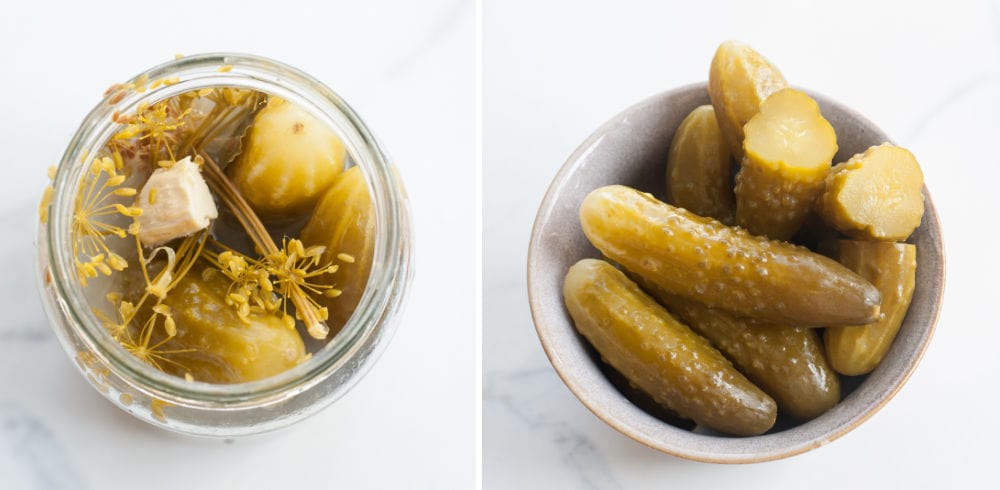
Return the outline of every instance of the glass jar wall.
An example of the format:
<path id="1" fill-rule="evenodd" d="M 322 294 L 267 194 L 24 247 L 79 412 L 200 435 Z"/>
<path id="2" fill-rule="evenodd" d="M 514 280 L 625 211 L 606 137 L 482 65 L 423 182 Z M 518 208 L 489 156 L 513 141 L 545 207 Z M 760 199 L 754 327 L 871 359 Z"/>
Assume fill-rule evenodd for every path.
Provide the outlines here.
<path id="1" fill-rule="evenodd" d="M 174 431 L 199 435 L 226 437 L 261 432 L 285 426 L 317 412 L 349 390 L 376 360 L 391 337 L 411 275 L 411 235 L 405 191 L 378 142 L 354 111 L 336 94 L 311 77 L 291 67 L 259 57 L 236 54 L 209 54 L 182 58 L 151 69 L 113 90 L 84 120 L 55 172 L 51 195 L 44 208 L 45 219 L 38 232 L 38 265 L 47 313 L 64 349 L 74 360 L 89 382 L 117 406 L 141 419 Z M 358 167 L 368 188 L 375 219 L 369 274 L 356 308 L 325 342 L 308 342 L 310 357 L 287 370 L 259 380 L 230 384 L 212 383 L 170 374 L 135 356 L 110 334 L 85 286 L 80 281 L 73 232 L 82 180 L 92 170 L 102 148 L 128 125 L 121 115 L 133 114 L 156 103 L 185 93 L 221 88 L 260 92 L 295 105 L 332 129 L 342 143 L 348 163 Z"/>

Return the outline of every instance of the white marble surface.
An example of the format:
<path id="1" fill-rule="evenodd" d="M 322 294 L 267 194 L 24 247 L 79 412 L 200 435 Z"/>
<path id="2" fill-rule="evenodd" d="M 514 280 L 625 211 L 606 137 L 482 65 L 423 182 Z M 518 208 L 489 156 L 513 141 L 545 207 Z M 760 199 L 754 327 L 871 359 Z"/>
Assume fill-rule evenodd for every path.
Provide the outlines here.
<path id="1" fill-rule="evenodd" d="M 817 2 L 783 1 L 734 2 L 550 1 L 487 2 L 484 11 L 484 108 L 486 183 L 484 442 L 486 488 L 577 488 L 600 489 L 687 488 L 996 488 L 995 466 L 1000 420 L 997 416 L 1000 332 L 995 324 L 1000 264 L 994 259 L 1000 234 L 996 224 L 1000 164 L 995 145 L 1000 129 L 1000 1 L 904 2 Z M 539 345 L 530 319 L 525 286 L 526 253 L 531 224 L 548 182 L 577 145 L 602 122 L 642 97 L 683 84 L 706 79 L 710 59 L 719 41 L 731 38 L 747 41 L 777 63 L 791 82 L 827 94 L 866 114 L 918 157 L 943 222 L 948 264 L 948 283 L 937 333 L 918 370 L 894 400 L 861 427 L 832 444 L 790 459 L 757 465 L 723 466 L 691 462 L 660 454 L 621 435 L 588 412 L 561 383 Z"/>
<path id="2" fill-rule="evenodd" d="M 4 175 L 0 180 L 0 266 L 0 311 L 0 489 L 223 488 L 471 488 L 475 477 L 474 272 L 473 198 L 474 160 L 474 7 L 464 0 L 332 2 L 285 2 L 198 2 L 6 2 L 0 15 L 0 126 Z M 416 275 L 407 309 L 393 342 L 365 379 L 337 403 L 309 420 L 276 433 L 233 441 L 191 439 L 145 425 L 109 404 L 87 385 L 57 344 L 44 317 L 35 288 L 32 265 L 36 205 L 46 181 L 45 168 L 57 162 L 76 127 L 108 85 L 179 54 L 222 50 L 250 52 L 278 59 L 307 71 L 343 95 L 378 135 L 396 161 L 410 192 L 416 232 Z"/>

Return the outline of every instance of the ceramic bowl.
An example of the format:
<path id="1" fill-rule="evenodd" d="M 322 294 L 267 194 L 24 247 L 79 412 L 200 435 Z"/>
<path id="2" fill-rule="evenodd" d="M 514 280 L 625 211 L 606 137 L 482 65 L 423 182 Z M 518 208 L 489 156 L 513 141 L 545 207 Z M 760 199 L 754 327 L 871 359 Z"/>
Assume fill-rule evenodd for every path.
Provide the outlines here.
<path id="1" fill-rule="evenodd" d="M 742 463 L 766 461 L 788 457 L 825 445 L 859 426 L 888 402 L 910 377 L 931 339 L 940 308 L 944 279 L 944 258 L 938 216 L 925 186 L 925 213 L 921 224 L 908 241 L 917 246 L 916 285 L 910 309 L 890 351 L 880 365 L 866 377 L 842 378 L 843 401 L 823 415 L 802 424 L 780 418 L 774 429 L 764 435 L 749 437 L 728 437 L 681 424 L 638 407 L 617 387 L 624 385 L 609 374 L 594 350 L 577 332 L 562 300 L 562 282 L 569 267 L 580 259 L 601 256 L 582 233 L 578 212 L 581 201 L 592 189 L 611 184 L 629 185 L 663 199 L 665 184 L 665 164 L 672 137 L 684 117 L 697 106 L 710 103 L 705 83 L 697 83 L 655 95 L 628 108 L 601 126 L 576 149 L 551 183 L 538 212 L 531 237 L 528 260 L 528 283 L 530 306 L 539 339 L 557 373 L 581 402 L 603 421 L 634 440 L 671 455 L 707 462 Z M 881 129 L 860 114 L 824 96 L 806 91 L 817 101 L 825 118 L 836 128 L 839 150 L 833 162 L 841 162 L 869 147 L 891 140 Z"/>

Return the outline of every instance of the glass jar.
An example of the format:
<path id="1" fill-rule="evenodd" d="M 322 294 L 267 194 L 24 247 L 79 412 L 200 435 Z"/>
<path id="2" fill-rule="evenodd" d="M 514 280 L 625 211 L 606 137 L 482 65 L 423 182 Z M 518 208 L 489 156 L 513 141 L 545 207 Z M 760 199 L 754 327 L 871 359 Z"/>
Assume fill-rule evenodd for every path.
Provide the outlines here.
<path id="1" fill-rule="evenodd" d="M 412 273 L 410 223 L 406 193 L 381 146 L 357 114 L 335 92 L 299 70 L 268 59 L 249 55 L 223 53 L 184 57 L 150 69 L 129 82 L 143 86 L 147 80 L 167 80 L 171 82 L 153 87 L 110 94 L 90 112 L 69 144 L 55 175 L 47 222 L 39 226 L 37 239 L 39 282 L 47 315 L 64 349 L 94 388 L 118 407 L 147 422 L 177 432 L 206 436 L 229 437 L 270 431 L 309 417 L 345 394 L 371 367 L 391 339 Z M 377 230 L 368 285 L 352 317 L 335 337 L 306 361 L 275 376 L 252 382 L 228 385 L 193 382 L 161 372 L 130 354 L 109 335 L 89 306 L 73 266 L 70 235 L 76 189 L 88 164 L 87 155 L 94 155 L 123 126 L 113 121 L 114 113 L 131 114 L 143 103 L 151 104 L 185 92 L 212 87 L 232 87 L 260 91 L 294 103 L 333 128 L 345 144 L 350 159 L 362 169 L 372 196 Z"/>

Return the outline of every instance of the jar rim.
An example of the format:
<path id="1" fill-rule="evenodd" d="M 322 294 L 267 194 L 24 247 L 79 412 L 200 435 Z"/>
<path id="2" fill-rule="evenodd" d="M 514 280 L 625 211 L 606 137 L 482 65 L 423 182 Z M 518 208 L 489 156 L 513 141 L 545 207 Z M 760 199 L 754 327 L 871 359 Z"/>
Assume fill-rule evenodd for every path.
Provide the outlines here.
<path id="1" fill-rule="evenodd" d="M 207 53 L 171 60 L 139 74 L 127 83 L 142 84 L 151 80 L 171 80 L 148 90 L 107 95 L 84 119 L 62 157 L 54 182 L 50 216 L 46 225 L 47 239 L 40 242 L 40 255 L 45 253 L 62 312 L 78 330 L 90 350 L 107 362 L 109 369 L 147 393 L 168 402 L 206 408 L 254 406 L 276 402 L 313 387 L 341 368 L 366 371 L 384 348 L 395 329 L 395 321 L 405 299 L 407 286 L 412 275 L 410 222 L 407 196 L 382 146 L 354 110 L 341 97 L 319 81 L 293 67 L 260 56 L 237 53 Z M 141 102 L 154 103 L 191 90 L 220 86 L 252 89 L 290 100 L 335 129 L 355 164 L 361 167 L 375 208 L 376 232 L 371 270 L 365 290 L 353 315 L 338 333 L 309 359 L 283 372 L 261 380 L 235 384 L 192 382 L 163 372 L 133 356 L 108 334 L 90 307 L 73 267 L 69 233 L 78 181 L 91 159 L 122 125 L 111 120 L 114 113 L 132 113 Z M 348 363 L 362 348 L 371 350 L 370 360 L 359 368 Z M 341 393 L 357 382 L 364 372 L 357 372 Z"/>

